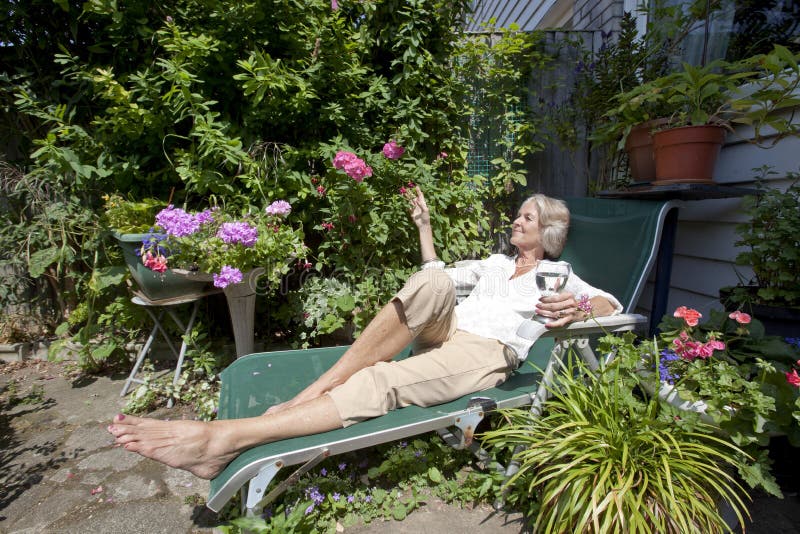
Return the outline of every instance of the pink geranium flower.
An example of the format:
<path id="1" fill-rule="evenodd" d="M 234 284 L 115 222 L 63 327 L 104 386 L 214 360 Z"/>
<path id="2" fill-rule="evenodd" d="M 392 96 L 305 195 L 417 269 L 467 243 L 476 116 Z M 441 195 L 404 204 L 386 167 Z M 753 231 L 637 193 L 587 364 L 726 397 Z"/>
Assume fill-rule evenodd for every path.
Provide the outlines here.
<path id="1" fill-rule="evenodd" d="M 383 153 L 386 158 L 394 160 L 398 159 L 402 156 L 405 151 L 405 149 L 399 145 L 393 140 L 391 140 L 383 146 Z"/>
<path id="2" fill-rule="evenodd" d="M 674 317 L 683 318 L 688 326 L 696 326 L 702 316 L 697 310 L 692 309 L 685 306 L 681 306 L 676 309 L 674 313 Z"/>
<path id="3" fill-rule="evenodd" d="M 787 381 L 792 385 L 796 387 L 800 387 L 800 376 L 795 368 L 790 372 L 785 373 Z"/>
<path id="4" fill-rule="evenodd" d="M 734 320 L 740 324 L 749 324 L 751 321 L 751 316 L 748 314 L 737 310 L 729 314 L 729 318 Z"/>

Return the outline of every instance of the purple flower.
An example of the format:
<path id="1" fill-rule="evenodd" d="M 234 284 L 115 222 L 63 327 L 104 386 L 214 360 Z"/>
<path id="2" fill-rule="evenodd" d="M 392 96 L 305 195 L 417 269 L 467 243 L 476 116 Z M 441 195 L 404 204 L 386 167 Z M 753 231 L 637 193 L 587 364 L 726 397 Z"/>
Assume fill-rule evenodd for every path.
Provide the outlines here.
<path id="1" fill-rule="evenodd" d="M 353 495 L 348 495 L 346 500 L 347 500 L 348 503 L 350 503 L 354 502 L 355 498 L 355 496 Z"/>
<path id="2" fill-rule="evenodd" d="M 417 449 L 414 453 L 414 456 L 418 458 L 419 457 L 423 455 L 422 451 L 418 450 Z"/>
<path id="3" fill-rule="evenodd" d="M 660 354 L 659 361 L 659 375 L 661 380 L 674 385 L 674 381 L 679 378 L 679 374 L 672 374 L 669 367 L 669 363 L 673 361 L 680 360 L 680 356 L 674 352 L 668 349 L 664 349 Z"/>
<path id="4" fill-rule="evenodd" d="M 368 495 L 364 497 L 364 502 L 366 502 L 368 503 L 372 501 L 372 499 L 371 495 Z"/>
<path id="5" fill-rule="evenodd" d="M 209 224 L 214 222 L 213 212 L 217 209 L 207 209 L 199 213 L 195 216 L 195 220 L 197 221 L 199 225 L 204 225 Z"/>
<path id="6" fill-rule="evenodd" d="M 313 512 L 314 508 L 315 508 L 315 504 L 312 502 L 306 509 L 304 513 L 304 515 L 308 515 Z"/>
<path id="7" fill-rule="evenodd" d="M 347 465 L 345 462 L 343 462 L 339 464 L 338 467 L 340 471 L 344 471 L 346 469 Z"/>
<path id="8" fill-rule="evenodd" d="M 320 471 L 320 473 L 323 477 L 327 476 L 327 469 L 323 467 Z"/>
<path id="9" fill-rule="evenodd" d="M 178 237 L 183 237 L 191 235 L 197 232 L 200 227 L 200 223 L 197 217 L 179 208 L 174 208 L 171 204 L 156 215 L 156 224 L 162 228 L 166 234 Z"/>
<path id="10" fill-rule="evenodd" d="M 589 296 L 585 294 L 581 294 L 578 298 L 578 302 L 577 307 L 580 311 L 584 312 L 587 315 L 591 315 L 592 311 L 592 304 Z"/>
<path id="11" fill-rule="evenodd" d="M 342 496 L 338 493 L 336 492 L 332 494 L 332 499 L 335 501 L 339 501 L 341 497 Z"/>
<path id="12" fill-rule="evenodd" d="M 222 267 L 220 274 L 213 274 L 213 286 L 220 288 L 224 288 L 231 284 L 237 284 L 243 281 L 243 274 L 239 269 L 226 265 Z"/>
<path id="13" fill-rule="evenodd" d="M 291 211 L 291 207 L 290 203 L 284 200 L 278 200 L 271 203 L 266 209 L 266 213 L 270 215 L 283 216 L 288 215 Z"/>
<path id="14" fill-rule="evenodd" d="M 324 495 L 320 493 L 319 488 L 315 486 L 307 488 L 305 492 L 307 497 L 312 499 L 314 505 L 321 504 L 324 500 Z"/>
<path id="15" fill-rule="evenodd" d="M 217 232 L 216 236 L 222 239 L 225 243 L 232 244 L 241 244 L 246 247 L 251 247 L 256 244 L 258 237 L 258 231 L 245 222 L 231 222 L 227 223 L 223 223 Z"/>

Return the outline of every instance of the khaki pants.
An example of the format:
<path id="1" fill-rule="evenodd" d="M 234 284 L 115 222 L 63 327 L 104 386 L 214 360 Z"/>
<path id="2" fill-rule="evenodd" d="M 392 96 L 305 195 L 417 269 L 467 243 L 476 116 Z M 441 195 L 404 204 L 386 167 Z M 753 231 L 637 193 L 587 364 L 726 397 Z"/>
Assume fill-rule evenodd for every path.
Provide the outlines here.
<path id="1" fill-rule="evenodd" d="M 345 426 L 384 414 L 393 409 L 410 405 L 427 406 L 444 403 L 467 394 L 496 386 L 504 382 L 519 362 L 514 352 L 498 341 L 457 330 L 457 321 L 454 313 L 455 293 L 452 282 L 448 275 L 439 269 L 425 269 L 414 274 L 395 298 L 402 304 L 409 329 L 415 337 L 415 355 L 400 361 L 381 362 L 357 372 L 343 384 L 327 393 L 333 401 Z"/>

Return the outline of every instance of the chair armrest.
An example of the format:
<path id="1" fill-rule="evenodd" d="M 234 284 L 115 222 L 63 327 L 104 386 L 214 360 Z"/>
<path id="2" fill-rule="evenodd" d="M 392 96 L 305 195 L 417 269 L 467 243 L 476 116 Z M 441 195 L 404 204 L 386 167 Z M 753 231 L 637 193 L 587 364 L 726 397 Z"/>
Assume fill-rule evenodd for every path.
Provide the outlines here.
<path id="1" fill-rule="evenodd" d="M 647 317 L 637 314 L 619 314 L 619 315 L 591 318 L 585 321 L 574 322 L 562 328 L 545 329 L 542 324 L 531 320 L 527 320 L 517 329 L 517 335 L 526 339 L 577 337 L 585 335 L 627 331 L 647 328 Z"/>

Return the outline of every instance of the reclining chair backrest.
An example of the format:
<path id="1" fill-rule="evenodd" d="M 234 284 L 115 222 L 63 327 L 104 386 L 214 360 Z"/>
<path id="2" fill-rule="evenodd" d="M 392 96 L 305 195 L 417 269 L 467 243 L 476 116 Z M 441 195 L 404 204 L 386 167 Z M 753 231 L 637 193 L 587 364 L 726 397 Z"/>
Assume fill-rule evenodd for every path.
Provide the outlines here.
<path id="1" fill-rule="evenodd" d="M 656 260 L 665 212 L 673 207 L 668 202 L 586 198 L 566 198 L 571 214 L 569 238 L 560 259 L 571 262 L 574 271 L 585 281 L 614 295 L 620 300 L 626 313 L 633 313 L 650 271 Z M 625 273 L 636 273 L 629 277 Z"/>

